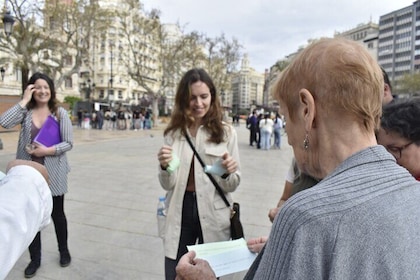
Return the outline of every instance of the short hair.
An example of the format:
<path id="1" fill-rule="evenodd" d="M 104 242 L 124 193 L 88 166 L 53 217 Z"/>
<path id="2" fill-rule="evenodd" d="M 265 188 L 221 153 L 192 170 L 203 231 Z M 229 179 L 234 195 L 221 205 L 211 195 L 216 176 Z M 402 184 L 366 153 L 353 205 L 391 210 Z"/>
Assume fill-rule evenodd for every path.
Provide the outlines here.
<path id="1" fill-rule="evenodd" d="M 382 66 L 381 68 L 383 75 L 384 83 L 388 85 L 391 91 L 392 91 L 392 87 L 390 82 L 389 77 L 387 73 Z"/>
<path id="2" fill-rule="evenodd" d="M 388 104 L 383 107 L 383 113 L 381 119 L 381 128 L 388 132 L 392 132 L 396 133 L 404 138 L 420 144 L 420 97 L 415 97 L 409 98 L 398 99 Z"/>
<path id="3" fill-rule="evenodd" d="M 381 112 L 384 83 L 380 67 L 363 46 L 353 41 L 342 38 L 327 38 L 314 42 L 302 51 L 296 57 L 281 74 L 274 88 L 274 97 L 285 104 L 292 120 L 299 101 L 297 97 L 301 88 L 310 91 L 316 101 L 316 106 L 323 108 L 328 112 L 336 112 L 340 114 L 350 116 L 369 132 L 379 127 L 379 123 Z"/>

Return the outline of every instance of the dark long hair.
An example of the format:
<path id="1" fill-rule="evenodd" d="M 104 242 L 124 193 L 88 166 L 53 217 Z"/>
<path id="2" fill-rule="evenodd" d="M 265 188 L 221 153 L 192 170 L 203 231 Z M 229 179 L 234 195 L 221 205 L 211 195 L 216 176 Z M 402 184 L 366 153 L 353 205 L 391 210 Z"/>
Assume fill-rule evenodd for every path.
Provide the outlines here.
<path id="1" fill-rule="evenodd" d="M 46 81 L 49 86 L 50 90 L 50 99 L 48 102 L 48 106 L 51 112 L 52 113 L 56 113 L 58 108 L 58 101 L 56 98 L 56 93 L 53 80 L 48 76 L 45 74 L 39 72 L 35 72 L 31 77 L 28 82 L 28 85 L 33 84 L 39 79 L 42 79 Z M 36 101 L 33 95 L 30 101 L 27 105 L 27 110 L 32 109 L 36 107 Z"/>
<path id="2" fill-rule="evenodd" d="M 191 85 L 199 81 L 200 81 L 206 84 L 210 90 L 211 98 L 211 102 L 207 113 L 202 120 L 202 124 L 210 135 L 208 141 L 215 143 L 220 143 L 224 140 L 225 132 L 222 121 L 223 115 L 219 97 L 218 98 L 215 86 L 210 76 L 204 69 L 199 68 L 195 68 L 186 72 L 179 83 L 175 99 L 175 104 L 170 121 L 164 132 L 165 137 L 169 133 L 174 131 L 180 129 L 182 134 L 185 135 L 188 127 L 192 125 L 195 121 L 191 113 L 189 106 L 191 98 Z"/>

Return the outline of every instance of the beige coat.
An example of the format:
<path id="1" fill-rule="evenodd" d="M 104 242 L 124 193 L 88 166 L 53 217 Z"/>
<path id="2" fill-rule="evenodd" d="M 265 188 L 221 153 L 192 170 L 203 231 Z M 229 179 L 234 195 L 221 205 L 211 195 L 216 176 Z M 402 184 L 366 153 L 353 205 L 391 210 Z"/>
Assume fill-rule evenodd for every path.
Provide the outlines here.
<path id="1" fill-rule="evenodd" d="M 175 154 L 179 157 L 181 162 L 178 168 L 171 174 L 159 167 L 159 180 L 162 188 L 168 191 L 166 200 L 167 214 L 164 242 L 165 256 L 172 259 L 176 259 L 180 239 L 183 199 L 186 187 L 192 159 L 194 154 L 186 139 L 178 132 L 173 136 L 166 136 L 165 143 L 171 145 Z M 194 156 L 195 184 L 199 216 L 203 235 L 204 243 L 219 241 L 225 241 L 230 239 L 230 211 L 205 173 L 198 160 Z M 207 132 L 201 127 L 198 129 L 196 137 L 191 139 L 206 165 L 211 165 L 227 151 L 238 163 L 238 168 L 236 172 L 224 179 L 218 176 L 213 175 L 221 187 L 224 191 L 229 202 L 232 203 L 232 199 L 229 193 L 235 191 L 240 182 L 240 166 L 239 155 L 236 130 L 231 126 L 226 123 L 227 137 L 226 141 L 219 144 L 210 143 L 206 141 L 208 137 Z"/>

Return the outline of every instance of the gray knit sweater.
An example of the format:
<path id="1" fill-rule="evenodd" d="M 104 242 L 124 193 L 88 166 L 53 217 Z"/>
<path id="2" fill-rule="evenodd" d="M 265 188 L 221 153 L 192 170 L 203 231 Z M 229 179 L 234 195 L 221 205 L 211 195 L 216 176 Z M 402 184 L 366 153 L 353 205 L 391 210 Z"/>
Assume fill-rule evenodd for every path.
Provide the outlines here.
<path id="1" fill-rule="evenodd" d="M 297 194 L 288 200 L 275 220 L 267 244 L 246 275 L 245 279 L 387 279 L 420 279 L 420 184 L 403 168 L 397 165 L 393 159 L 382 146 L 375 146 L 356 153 L 346 160 L 331 174 L 315 186 Z"/>

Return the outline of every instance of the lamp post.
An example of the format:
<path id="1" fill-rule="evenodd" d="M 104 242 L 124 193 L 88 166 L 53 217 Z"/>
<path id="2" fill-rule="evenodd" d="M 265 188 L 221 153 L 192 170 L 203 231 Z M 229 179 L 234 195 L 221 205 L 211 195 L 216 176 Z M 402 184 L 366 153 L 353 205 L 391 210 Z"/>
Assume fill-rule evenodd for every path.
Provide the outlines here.
<path id="1" fill-rule="evenodd" d="M 0 69 L 0 73 L 2 81 L 3 83 L 5 75 L 5 71 L 6 71 L 4 67 L 1 67 Z"/>
<path id="2" fill-rule="evenodd" d="M 92 110 L 91 97 L 92 89 L 93 91 L 96 85 L 94 84 L 96 83 L 92 83 L 91 79 L 87 79 L 86 83 L 83 83 L 84 88 L 85 92 L 85 99 L 88 104 L 88 110 L 90 114 Z"/>
<path id="3" fill-rule="evenodd" d="M 114 100 L 113 83 L 113 46 L 111 42 L 110 44 L 110 73 L 109 86 L 110 86 L 108 90 L 108 98 L 110 105 L 111 111 L 112 109 L 112 101 Z"/>
<path id="4" fill-rule="evenodd" d="M 3 66 L 2 68 L 1 66 L 0 71 L 2 82 L 4 81 L 5 70 Z M 0 150 L 4 149 L 3 148 L 3 143 L 1 139 L 0 140 Z"/>
<path id="5" fill-rule="evenodd" d="M 5 9 L 4 15 L 2 20 L 4 25 L 4 31 L 6 35 L 7 38 L 9 38 L 12 33 L 13 25 L 15 21 L 14 17 L 11 15 L 10 11 L 8 11 Z M 5 5 L 6 7 L 6 2 Z"/>
<path id="6" fill-rule="evenodd" d="M 13 27 L 15 20 L 15 19 L 11 14 L 11 13 L 7 8 L 7 0 L 5 0 L 4 5 L 2 23 L 3 21 L 4 30 L 6 37 L 7 41 L 9 41 L 9 38 L 13 31 Z M 22 78 L 21 84 L 22 88 L 22 92 L 24 92 L 28 82 L 29 78 L 29 71 L 30 73 L 29 67 L 25 62 L 21 67 L 21 72 Z"/>
<path id="7" fill-rule="evenodd" d="M 7 9 L 6 1 L 5 0 L 4 7 L 4 12 L 3 19 L 2 19 L 4 27 L 4 31 L 6 35 L 7 39 L 8 39 L 12 32 L 13 25 L 15 21 L 14 17 L 11 14 Z M 4 67 L 1 67 L 0 70 L 1 77 L 2 79 L 2 83 L 4 80 L 5 71 Z M 0 150 L 4 149 L 3 148 L 3 143 L 1 139 L 0 140 Z"/>
<path id="8" fill-rule="evenodd" d="M 91 97 L 92 91 L 94 91 L 96 85 L 94 84 L 96 83 L 92 83 L 92 82 L 89 78 L 87 81 L 86 92 L 86 93 L 85 97 L 87 101 L 90 101 Z"/>

